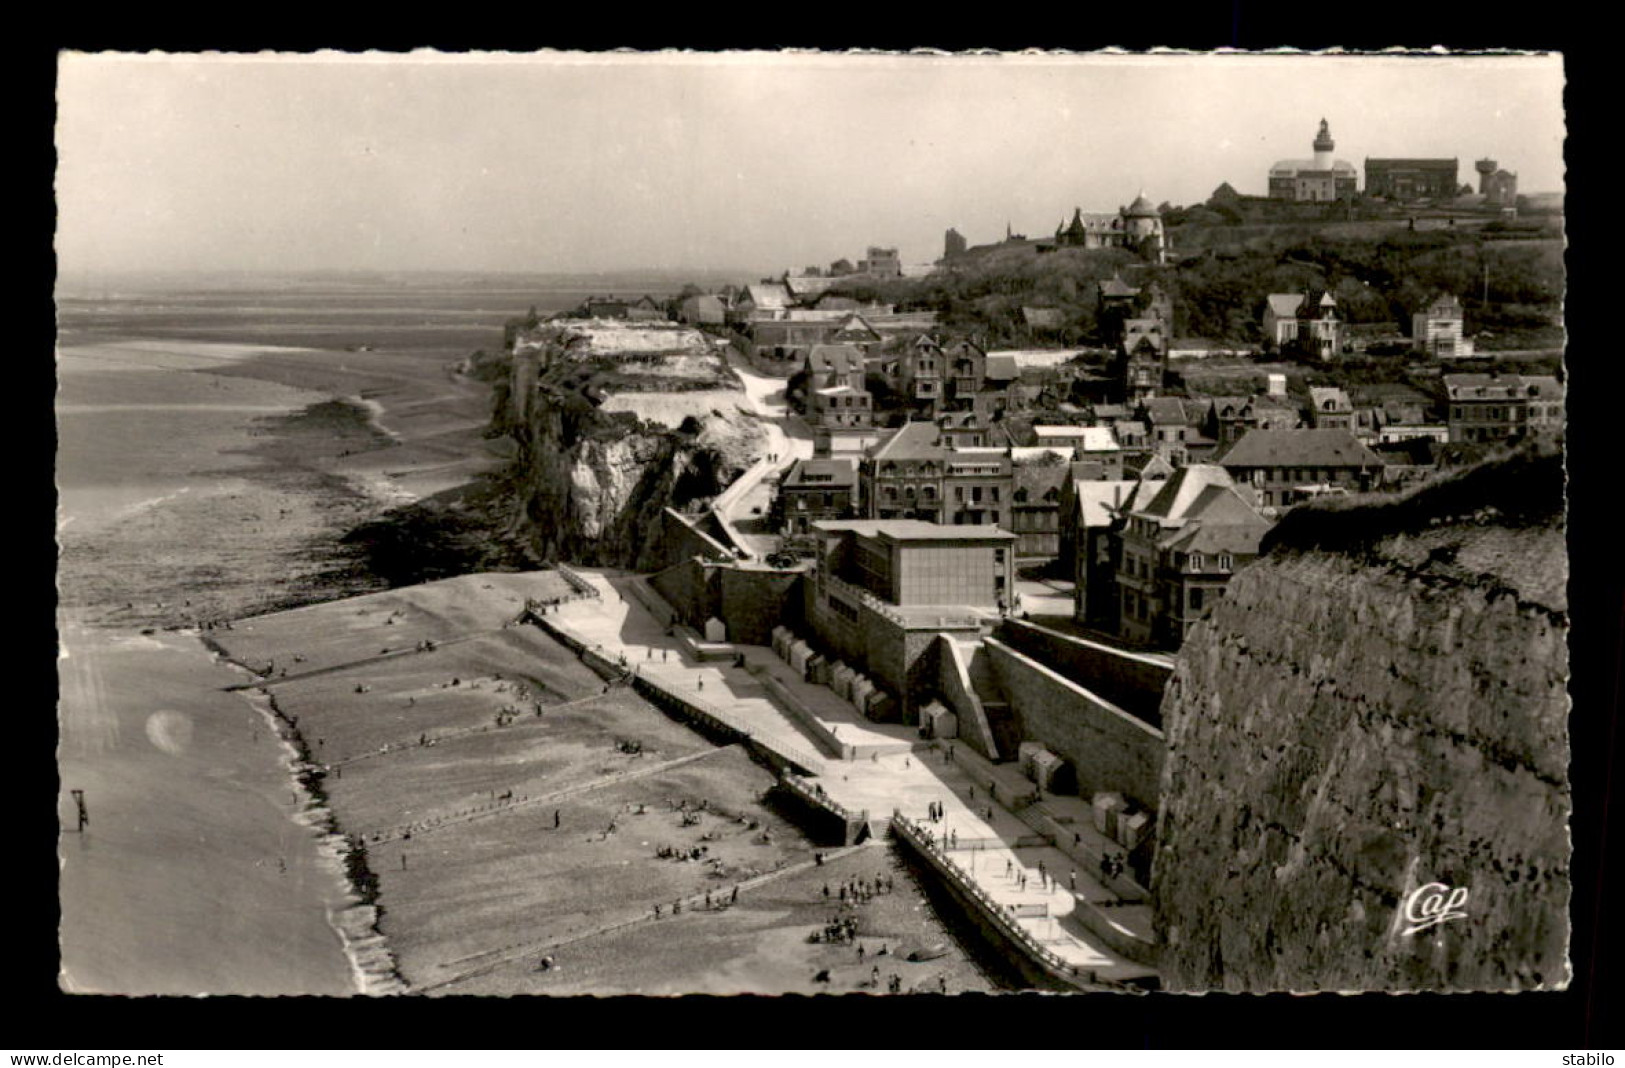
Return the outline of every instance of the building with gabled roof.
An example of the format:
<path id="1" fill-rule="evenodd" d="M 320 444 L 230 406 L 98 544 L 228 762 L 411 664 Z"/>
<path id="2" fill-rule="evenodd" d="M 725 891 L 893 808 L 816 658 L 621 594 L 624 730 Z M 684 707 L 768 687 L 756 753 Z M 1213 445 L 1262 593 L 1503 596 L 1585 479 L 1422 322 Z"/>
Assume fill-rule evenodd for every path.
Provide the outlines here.
<path id="1" fill-rule="evenodd" d="M 1268 294 L 1263 315 L 1263 329 L 1265 336 L 1279 348 L 1302 351 L 1322 360 L 1333 360 L 1344 351 L 1347 341 L 1347 329 L 1338 312 L 1336 300 L 1330 291 L 1324 291 L 1317 299 L 1309 294 Z"/>
<path id="2" fill-rule="evenodd" d="M 1070 464 L 1066 481 L 1062 484 L 1059 517 L 1058 555 L 1066 563 L 1074 583 L 1074 618 L 1082 624 L 1115 633 L 1119 598 L 1115 578 L 1116 566 L 1112 534 L 1138 486 L 1145 484 L 1136 479 L 1100 478 L 1091 463 Z M 1168 477 L 1162 473 L 1151 481 L 1155 482 Z"/>
<path id="3" fill-rule="evenodd" d="M 1211 609 L 1236 571 L 1257 557 L 1262 539 L 1273 523 L 1257 509 L 1252 491 L 1236 482 L 1226 470 L 1216 465 L 1200 464 L 1177 469 L 1147 501 L 1140 494 L 1128 505 L 1119 530 L 1116 579 L 1120 594 L 1118 633 L 1128 641 L 1178 648 L 1190 627 Z"/>
<path id="4" fill-rule="evenodd" d="M 1474 346 L 1464 335 L 1464 312 L 1460 302 L 1452 293 L 1441 293 L 1422 311 L 1412 316 L 1412 346 L 1435 358 L 1447 359 L 1473 356 Z"/>
<path id="5" fill-rule="evenodd" d="M 1018 558 L 1033 560 L 1053 560 L 1059 555 L 1060 527 L 1060 509 L 1063 487 L 1069 476 L 1069 465 L 1064 462 L 1014 465 L 1011 510 L 1011 529 L 1018 537 L 1016 551 Z"/>
<path id="6" fill-rule="evenodd" d="M 1262 506 L 1286 508 L 1322 491 L 1365 492 L 1383 484 L 1385 461 L 1346 429 L 1297 429 L 1293 430 L 1252 430 L 1219 456 L 1218 462 L 1238 483 L 1252 487 L 1259 495 Z"/>
<path id="7" fill-rule="evenodd" d="M 1356 419 L 1354 407 L 1347 393 L 1339 387 L 1313 386 L 1309 388 L 1310 400 L 1310 420 L 1313 427 L 1320 429 L 1340 429 L 1354 431 Z"/>
<path id="8" fill-rule="evenodd" d="M 763 283 L 745 285 L 744 291 L 735 302 L 735 313 L 742 320 L 783 318 L 785 313 L 796 301 L 783 284 Z"/>
<path id="9" fill-rule="evenodd" d="M 1262 394 L 1249 396 L 1222 396 L 1207 398 L 1210 407 L 1204 424 L 1205 433 L 1215 441 L 1220 450 L 1241 438 L 1249 429 L 1294 429 L 1300 424 L 1300 414 L 1296 406 L 1285 398 Z"/>
<path id="10" fill-rule="evenodd" d="M 1045 307 L 1023 306 L 1021 310 L 1024 323 L 1031 332 L 1058 332 L 1065 324 L 1063 310 L 1057 307 Z"/>

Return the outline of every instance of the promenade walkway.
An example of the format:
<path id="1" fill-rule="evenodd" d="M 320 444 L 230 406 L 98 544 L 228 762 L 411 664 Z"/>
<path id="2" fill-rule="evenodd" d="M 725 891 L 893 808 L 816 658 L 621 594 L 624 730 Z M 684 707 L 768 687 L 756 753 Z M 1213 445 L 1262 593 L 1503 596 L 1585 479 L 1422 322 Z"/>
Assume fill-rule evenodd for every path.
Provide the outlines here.
<path id="1" fill-rule="evenodd" d="M 744 532 L 737 524 L 768 515 L 774 493 L 770 482 L 797 459 L 813 457 L 814 449 L 813 433 L 806 422 L 789 410 L 786 397 L 788 379 L 760 374 L 730 345 L 725 348 L 725 359 L 744 385 L 748 407 L 760 417 L 770 436 L 764 453 L 775 458 L 761 460 L 725 490 L 713 505 L 719 518 L 736 539 L 761 557 L 776 548 L 778 540 Z"/>
<path id="2" fill-rule="evenodd" d="M 866 810 L 874 820 L 885 820 L 895 811 L 926 826 L 959 867 L 966 870 L 987 899 L 1012 914 L 1022 928 L 1068 964 L 1107 979 L 1133 980 L 1156 972 L 1109 949 L 1072 914 L 1080 899 L 1115 903 L 1121 896 L 1099 882 L 1099 872 L 1078 861 L 1084 853 L 1057 848 L 1009 808 L 1014 797 L 1030 793 L 1033 785 L 1012 768 L 978 762 L 962 744 L 920 742 L 911 728 L 870 722 L 827 688 L 806 682 L 765 647 L 737 646 L 747 664 L 686 659 L 682 647 L 628 590 L 632 576 L 580 568 L 580 573 L 604 594 L 560 606 L 549 618 L 569 628 L 612 661 L 624 656 L 627 666 L 661 687 L 723 708 L 765 745 L 780 745 L 798 754 L 822 753 L 815 735 L 778 707 L 756 672 L 769 674 L 842 741 L 859 746 L 857 759 L 843 760 L 820 755 L 799 758 L 831 799 L 849 810 Z M 927 821 L 933 805 L 940 809 L 940 819 Z M 991 798 L 986 787 L 1001 783 Z M 1027 785 L 1020 791 L 1011 775 Z"/>

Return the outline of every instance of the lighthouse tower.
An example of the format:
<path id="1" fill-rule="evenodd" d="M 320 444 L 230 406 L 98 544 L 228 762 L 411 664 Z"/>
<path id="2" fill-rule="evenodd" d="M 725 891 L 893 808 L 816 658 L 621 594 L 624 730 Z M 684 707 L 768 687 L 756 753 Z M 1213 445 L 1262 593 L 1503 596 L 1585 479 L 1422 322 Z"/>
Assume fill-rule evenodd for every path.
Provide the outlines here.
<path id="1" fill-rule="evenodd" d="M 1318 171 L 1330 171 L 1334 165 L 1333 154 L 1335 144 L 1329 132 L 1328 122 L 1322 117 L 1318 134 L 1313 142 L 1314 154 L 1314 169 Z"/>

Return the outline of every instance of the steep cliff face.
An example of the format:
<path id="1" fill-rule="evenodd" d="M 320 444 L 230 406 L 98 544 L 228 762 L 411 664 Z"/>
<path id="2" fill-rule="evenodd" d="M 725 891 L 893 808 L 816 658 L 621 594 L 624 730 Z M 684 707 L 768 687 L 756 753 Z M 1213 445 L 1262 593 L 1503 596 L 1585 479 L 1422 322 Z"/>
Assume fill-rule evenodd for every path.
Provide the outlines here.
<path id="1" fill-rule="evenodd" d="M 660 544 L 650 536 L 660 528 L 660 510 L 668 506 L 680 509 L 716 496 L 752 463 L 760 430 L 741 414 L 714 411 L 673 431 L 626 415 L 567 410 L 544 402 L 534 406 L 527 423 L 514 432 L 520 447 L 512 475 L 515 507 L 509 533 L 541 558 L 650 570 L 662 565 Z"/>
<path id="2" fill-rule="evenodd" d="M 662 507 L 682 509 L 715 497 L 764 451 L 765 432 L 755 416 L 742 410 L 746 396 L 721 360 L 705 349 L 638 357 L 634 364 L 621 348 L 602 356 L 576 338 L 568 345 L 551 336 L 530 337 L 513 356 L 507 403 L 493 418 L 493 430 L 510 434 L 519 446 L 509 478 L 513 507 L 507 534 L 535 558 L 650 569 L 663 566 L 662 549 L 656 537 Z M 641 344 L 659 343 L 642 337 L 650 328 L 632 334 Z M 612 348 L 601 323 L 598 344 Z"/>
<path id="3" fill-rule="evenodd" d="M 1166 692 L 1162 712 L 1168 743 L 1153 894 L 1165 950 L 1162 978 L 1171 990 L 1509 990 L 1566 984 L 1569 893 L 1566 560 L 1560 517 L 1562 474 L 1557 456 L 1523 456 L 1401 503 L 1294 513 L 1277 528 L 1274 551 L 1236 577 L 1209 619 L 1193 631 Z M 1460 916 L 1408 934 L 1429 906 L 1449 901 L 1453 889 Z"/>

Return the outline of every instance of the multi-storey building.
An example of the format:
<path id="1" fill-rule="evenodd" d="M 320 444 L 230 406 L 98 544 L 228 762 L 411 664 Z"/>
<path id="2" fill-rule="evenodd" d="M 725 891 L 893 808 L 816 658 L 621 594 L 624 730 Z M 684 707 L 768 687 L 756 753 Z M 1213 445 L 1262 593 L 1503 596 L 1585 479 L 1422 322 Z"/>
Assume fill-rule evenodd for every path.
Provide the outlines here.
<path id="1" fill-rule="evenodd" d="M 1134 501 L 1117 534 L 1119 546 L 1116 578 L 1120 594 L 1119 633 L 1128 641 L 1177 648 L 1192 625 L 1221 597 L 1233 573 L 1257 557 L 1262 539 L 1272 524 L 1255 506 L 1250 491 L 1236 483 L 1224 469 L 1213 465 L 1192 465 L 1175 471 L 1144 504 Z"/>
<path id="2" fill-rule="evenodd" d="M 775 526 L 785 535 L 809 534 L 811 524 L 818 521 L 856 518 L 859 507 L 859 482 L 856 464 L 850 458 L 797 459 L 781 482 L 774 509 Z"/>
<path id="3" fill-rule="evenodd" d="M 1222 449 L 1234 443 L 1252 429 L 1293 429 L 1299 426 L 1300 414 L 1296 406 L 1285 398 L 1266 394 L 1258 394 L 1250 397 L 1214 397 L 1209 399 L 1210 406 L 1204 427 L 1207 435 Z"/>
<path id="4" fill-rule="evenodd" d="M 1564 392 L 1562 384 L 1555 377 L 1487 374 L 1451 374 L 1442 376 L 1448 400 L 1447 421 L 1450 442 L 1484 442 L 1508 439 L 1530 431 L 1556 429 L 1564 424 Z"/>
<path id="5" fill-rule="evenodd" d="M 1329 292 L 1324 292 L 1316 301 L 1307 294 L 1269 294 L 1263 316 L 1264 335 L 1279 348 L 1299 350 L 1323 360 L 1334 359 L 1344 351 L 1346 339 L 1346 327 L 1338 315 L 1335 297 Z"/>
<path id="6" fill-rule="evenodd" d="M 819 569 L 888 603 L 899 607 L 944 606 L 1003 609 L 1008 606 L 1015 582 L 1014 559 L 1015 534 L 992 526 L 944 526 L 916 520 L 823 521 L 812 526 L 822 544 Z"/>
<path id="7" fill-rule="evenodd" d="M 1422 159 L 1366 158 L 1365 163 L 1365 191 L 1367 195 L 1401 201 L 1454 198 L 1461 191 L 1458 179 L 1459 160 L 1455 159 Z"/>
<path id="8" fill-rule="evenodd" d="M 863 497 L 871 517 L 882 519 L 913 518 L 950 525 L 997 523 L 1008 530 L 1011 526 L 1012 464 L 1008 447 L 989 446 L 955 448 L 943 440 L 940 428 L 933 423 L 916 421 L 905 424 L 890 439 L 872 450 L 860 468 Z"/>
<path id="9" fill-rule="evenodd" d="M 1049 560 L 1058 558 L 1060 550 L 1060 504 L 1062 488 L 1069 476 L 1069 465 L 1062 463 L 1049 464 L 1025 464 L 1014 467 L 1010 529 L 1017 535 L 1016 554 L 1020 559 Z"/>
<path id="10" fill-rule="evenodd" d="M 1137 493 L 1144 492 L 1147 501 L 1154 490 L 1144 491 L 1141 486 L 1153 486 L 1168 478 L 1169 471 L 1154 472 L 1147 481 L 1078 477 L 1089 464 L 1073 464 L 1062 488 L 1058 552 L 1062 560 L 1070 564 L 1074 586 L 1074 618 L 1084 625 L 1115 633 L 1120 599 L 1116 583 L 1117 543 L 1113 536 L 1126 507 L 1131 507 Z"/>
<path id="11" fill-rule="evenodd" d="M 1313 143 L 1314 157 L 1310 159 L 1290 159 L 1277 161 L 1270 169 L 1268 175 L 1268 196 L 1273 199 L 1309 202 L 1324 202 L 1351 198 L 1357 193 L 1358 177 L 1356 169 L 1345 161 L 1332 159 L 1335 146 L 1327 121 L 1323 118 Z"/>
<path id="12" fill-rule="evenodd" d="M 1473 355 L 1473 345 L 1464 338 L 1464 316 L 1462 306 L 1454 294 L 1441 294 L 1423 311 L 1412 316 L 1412 340 L 1414 347 L 1436 358 L 1447 359 Z"/>
<path id="13" fill-rule="evenodd" d="M 1319 429 L 1336 429 L 1355 432 L 1356 414 L 1353 404 L 1345 391 L 1336 387 L 1315 386 L 1309 388 L 1310 398 L 1310 420 L 1313 427 Z"/>
<path id="14" fill-rule="evenodd" d="M 872 425 L 873 408 L 871 395 L 865 387 L 866 364 L 861 350 L 852 345 L 824 344 L 809 348 L 804 365 L 807 378 L 807 406 L 810 419 L 815 426 L 830 428 L 862 428 Z"/>

